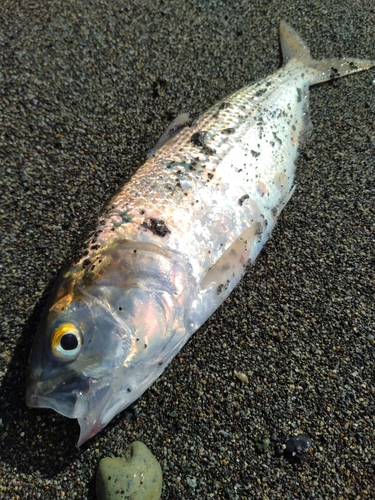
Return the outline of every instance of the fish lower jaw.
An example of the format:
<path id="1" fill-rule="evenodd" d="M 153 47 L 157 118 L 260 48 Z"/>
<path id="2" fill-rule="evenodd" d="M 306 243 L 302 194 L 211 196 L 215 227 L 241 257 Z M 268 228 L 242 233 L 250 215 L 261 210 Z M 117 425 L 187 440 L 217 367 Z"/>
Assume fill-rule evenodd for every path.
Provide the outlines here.
<path id="1" fill-rule="evenodd" d="M 80 427 L 80 435 L 77 443 L 77 447 L 81 446 L 87 441 L 98 433 L 106 426 L 108 422 L 104 423 L 96 420 L 90 422 L 84 417 L 77 419 Z"/>

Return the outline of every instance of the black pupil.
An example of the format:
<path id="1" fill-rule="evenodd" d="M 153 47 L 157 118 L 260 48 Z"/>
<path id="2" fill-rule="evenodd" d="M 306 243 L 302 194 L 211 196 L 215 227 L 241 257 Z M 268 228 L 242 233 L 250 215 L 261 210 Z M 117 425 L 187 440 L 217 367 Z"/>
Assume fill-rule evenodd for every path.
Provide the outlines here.
<path id="1" fill-rule="evenodd" d="M 62 337 L 60 343 L 62 349 L 67 350 L 73 350 L 77 348 L 78 346 L 78 340 L 75 334 L 69 333 L 62 335 Z"/>

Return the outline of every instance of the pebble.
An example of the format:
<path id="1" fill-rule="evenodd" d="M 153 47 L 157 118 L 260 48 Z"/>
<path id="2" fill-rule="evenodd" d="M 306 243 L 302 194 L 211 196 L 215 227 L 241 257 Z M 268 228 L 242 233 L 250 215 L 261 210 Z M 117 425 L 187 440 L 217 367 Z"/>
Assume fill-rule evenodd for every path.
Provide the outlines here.
<path id="1" fill-rule="evenodd" d="M 299 435 L 301 436 L 296 436 L 291 438 L 286 441 L 284 452 L 284 456 L 287 458 L 297 462 L 301 462 L 307 452 L 311 448 L 312 441 L 310 437 L 303 435 Z"/>
<path id="2" fill-rule="evenodd" d="M 263 442 L 256 443 L 256 447 L 259 452 L 264 453 L 268 450 L 269 447 L 271 442 L 269 438 L 267 438 L 262 441 Z"/>
<path id="3" fill-rule="evenodd" d="M 196 478 L 193 478 L 187 477 L 187 483 L 190 487 L 194 489 L 194 487 L 195 489 L 197 485 L 197 481 Z"/>
<path id="4" fill-rule="evenodd" d="M 236 372 L 238 371 L 234 370 L 234 374 L 239 380 L 245 384 L 249 385 L 249 381 L 247 375 L 241 372 Z"/>
<path id="5" fill-rule="evenodd" d="M 98 500 L 159 500 L 161 496 L 162 480 L 162 473 L 160 465 L 146 445 L 139 441 L 135 441 L 129 447 L 124 457 L 113 458 L 109 457 L 103 458 L 99 464 L 96 479 L 96 492 Z"/>

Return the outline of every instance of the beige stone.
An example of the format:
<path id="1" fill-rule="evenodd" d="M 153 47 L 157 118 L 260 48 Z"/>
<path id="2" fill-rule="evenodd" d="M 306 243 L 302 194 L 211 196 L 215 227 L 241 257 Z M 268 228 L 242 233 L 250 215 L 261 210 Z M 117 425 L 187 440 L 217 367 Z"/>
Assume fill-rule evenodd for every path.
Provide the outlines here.
<path id="1" fill-rule="evenodd" d="M 162 473 L 160 465 L 146 445 L 139 441 L 135 441 L 129 446 L 124 457 L 114 458 L 106 457 L 101 460 L 98 467 L 96 479 L 96 492 L 98 500 L 159 500 L 161 496 L 162 480 Z"/>

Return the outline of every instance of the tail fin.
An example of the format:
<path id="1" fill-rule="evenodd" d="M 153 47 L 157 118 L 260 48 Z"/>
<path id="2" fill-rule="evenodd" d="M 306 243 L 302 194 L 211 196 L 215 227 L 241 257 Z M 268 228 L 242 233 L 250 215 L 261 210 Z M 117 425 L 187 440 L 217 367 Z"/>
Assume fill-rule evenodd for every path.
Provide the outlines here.
<path id="1" fill-rule="evenodd" d="M 281 21 L 280 26 L 280 36 L 284 62 L 298 62 L 305 66 L 309 79 L 310 85 L 345 76 L 350 74 L 368 69 L 375 65 L 375 61 L 350 58 L 333 58 L 320 60 L 316 60 L 312 58 L 308 47 L 295 30 L 285 21 Z"/>

